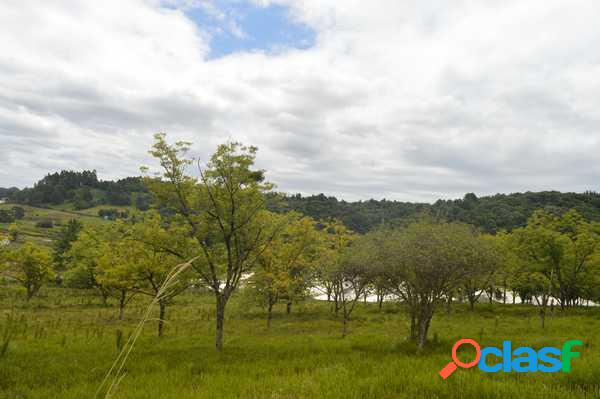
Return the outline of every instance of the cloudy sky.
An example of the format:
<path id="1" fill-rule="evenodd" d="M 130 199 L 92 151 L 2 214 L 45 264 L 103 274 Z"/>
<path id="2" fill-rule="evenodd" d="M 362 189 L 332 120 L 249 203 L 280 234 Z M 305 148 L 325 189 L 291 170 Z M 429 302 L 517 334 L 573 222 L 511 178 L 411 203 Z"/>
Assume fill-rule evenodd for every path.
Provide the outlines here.
<path id="1" fill-rule="evenodd" d="M 152 163 L 147 153 L 154 132 L 165 131 L 171 139 L 192 140 L 194 154 L 205 160 L 218 143 L 235 139 L 259 147 L 258 162 L 281 191 L 331 194 L 350 200 L 373 198 L 428 201 L 462 196 L 466 191 L 480 194 L 555 189 L 565 191 L 600 190 L 600 2 L 595 0 L 475 0 L 471 1 L 345 0 L 102 0 L 2 0 L 0 4 L 0 186 L 29 186 L 48 172 L 63 169 L 96 169 L 104 180 L 138 174 L 140 165 Z"/>

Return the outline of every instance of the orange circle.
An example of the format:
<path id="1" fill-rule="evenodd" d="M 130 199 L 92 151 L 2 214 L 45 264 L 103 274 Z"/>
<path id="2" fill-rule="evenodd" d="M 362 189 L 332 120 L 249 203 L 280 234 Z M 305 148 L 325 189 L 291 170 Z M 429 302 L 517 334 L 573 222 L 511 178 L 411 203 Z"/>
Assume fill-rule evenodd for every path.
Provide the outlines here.
<path id="1" fill-rule="evenodd" d="M 474 366 L 479 362 L 481 355 L 481 349 L 478 343 L 472 339 L 460 339 L 453 345 L 452 352 L 452 359 L 456 365 L 462 368 L 470 368 Z M 468 363 L 463 363 L 457 359 L 457 348 L 463 344 L 470 344 L 475 348 L 477 353 L 475 358 L 472 362 Z"/>

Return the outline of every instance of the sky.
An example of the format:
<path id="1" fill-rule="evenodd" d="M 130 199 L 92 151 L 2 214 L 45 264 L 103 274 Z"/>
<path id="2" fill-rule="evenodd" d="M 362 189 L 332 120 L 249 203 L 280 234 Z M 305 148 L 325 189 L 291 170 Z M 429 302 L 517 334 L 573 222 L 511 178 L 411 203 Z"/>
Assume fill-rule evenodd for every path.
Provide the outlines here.
<path id="1" fill-rule="evenodd" d="M 193 141 L 192 155 L 205 161 L 220 143 L 234 140 L 259 147 L 257 163 L 281 192 L 310 194 L 324 193 L 351 201 L 369 198 L 432 202 L 439 198 L 461 198 L 467 191 L 480 195 L 541 190 L 579 191 L 600 189 L 600 2 L 593 0 L 467 0 L 447 1 L 413 0 L 117 0 L 89 1 L 71 0 L 5 0 L 0 3 L 0 187 L 30 186 L 50 171 L 96 169 L 103 180 L 140 174 L 141 165 L 156 166 L 148 153 L 154 132 L 166 132 L 168 139 Z"/>

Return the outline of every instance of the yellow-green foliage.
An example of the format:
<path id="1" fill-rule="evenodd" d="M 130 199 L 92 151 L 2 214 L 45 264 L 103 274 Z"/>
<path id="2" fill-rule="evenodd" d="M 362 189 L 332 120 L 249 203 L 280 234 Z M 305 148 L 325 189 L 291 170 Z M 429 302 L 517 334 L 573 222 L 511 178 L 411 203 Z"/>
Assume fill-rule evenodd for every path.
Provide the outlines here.
<path id="1" fill-rule="evenodd" d="M 15 281 L 25 288 L 27 301 L 29 300 L 37 293 L 44 283 L 48 282 L 53 275 L 50 252 L 45 248 L 31 243 L 27 243 L 22 246 L 10 249 L 2 257 L 0 272 L 11 280 Z"/>
<path id="2" fill-rule="evenodd" d="M 126 373 L 115 394 L 114 399 L 284 398 L 289 399 L 319 398 L 328 399 L 398 398 L 503 399 L 507 398 L 550 399 L 598 398 L 600 393 L 600 309 L 592 307 L 553 312 L 544 331 L 536 324 L 537 308 L 526 305 L 480 305 L 471 313 L 465 305 L 455 305 L 451 314 L 442 312 L 432 320 L 431 331 L 438 339 L 420 353 L 405 338 L 409 333 L 409 321 L 400 305 L 385 302 L 381 313 L 375 304 L 357 304 L 348 337 L 340 339 L 340 320 L 334 317 L 327 302 L 309 301 L 287 316 L 284 304 L 275 306 L 273 326 L 268 330 L 265 324 L 265 309 L 249 306 L 233 297 L 229 308 L 226 344 L 221 354 L 214 351 L 214 297 L 190 292 L 178 297 L 172 305 L 164 338 L 158 339 L 152 323 L 144 330 L 126 366 Z M 119 352 L 119 330 L 124 341 L 130 336 L 150 299 L 141 296 L 132 302 L 126 318 L 119 322 L 116 303 L 104 308 L 93 292 L 45 288 L 27 307 L 22 296 L 6 285 L 0 292 L 0 330 L 8 324 L 7 314 L 13 313 L 13 336 L 5 356 L 0 359 L 0 398 L 61 399 L 91 398 Z M 501 346 L 503 340 L 510 339 L 514 346 L 559 346 L 567 339 L 583 339 L 582 357 L 574 360 L 572 373 L 483 373 L 477 367 L 467 370 L 460 369 L 445 382 L 436 373 L 449 361 L 452 344 L 463 336 L 473 338 L 483 346 Z"/>

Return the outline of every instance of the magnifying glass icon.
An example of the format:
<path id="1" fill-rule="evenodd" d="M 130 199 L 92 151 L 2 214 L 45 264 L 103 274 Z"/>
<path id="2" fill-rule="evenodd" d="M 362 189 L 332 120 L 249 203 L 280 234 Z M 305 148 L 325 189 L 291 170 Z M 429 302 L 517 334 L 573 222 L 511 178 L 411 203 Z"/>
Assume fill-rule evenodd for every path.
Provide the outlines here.
<path id="1" fill-rule="evenodd" d="M 479 361 L 481 357 L 481 349 L 478 343 L 472 339 L 460 339 L 453 345 L 452 350 L 452 358 L 453 362 L 448 363 L 446 366 L 439 371 L 439 374 L 444 380 L 450 376 L 457 368 L 457 366 L 463 368 L 470 368 L 476 365 Z M 464 344 L 469 344 L 473 346 L 476 350 L 476 354 L 475 358 L 472 362 L 466 363 L 459 361 L 457 357 L 457 348 Z"/>

